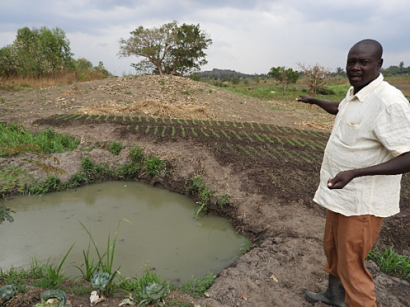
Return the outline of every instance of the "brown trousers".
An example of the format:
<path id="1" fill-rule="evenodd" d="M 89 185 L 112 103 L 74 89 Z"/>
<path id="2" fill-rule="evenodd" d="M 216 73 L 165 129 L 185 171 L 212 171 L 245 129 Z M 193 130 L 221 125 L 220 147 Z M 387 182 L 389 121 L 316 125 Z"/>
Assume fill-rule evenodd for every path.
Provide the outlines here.
<path id="1" fill-rule="evenodd" d="M 374 283 L 372 278 L 365 265 L 365 259 L 373 246 L 377 238 L 382 224 L 383 218 L 370 215 L 354 216 L 345 216 L 328 210 L 327 215 L 324 238 L 324 251 L 327 258 L 327 263 L 323 269 L 330 274 L 341 279 L 343 285 L 346 291 L 345 300 L 346 307 L 376 307 L 376 298 L 374 292 Z"/>

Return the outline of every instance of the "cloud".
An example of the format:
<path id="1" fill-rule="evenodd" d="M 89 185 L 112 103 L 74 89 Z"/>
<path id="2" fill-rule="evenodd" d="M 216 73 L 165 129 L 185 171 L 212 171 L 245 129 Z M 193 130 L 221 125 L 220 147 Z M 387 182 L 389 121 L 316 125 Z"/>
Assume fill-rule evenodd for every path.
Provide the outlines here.
<path id="1" fill-rule="evenodd" d="M 250 73 L 264 73 L 274 66 L 284 66 L 297 68 L 297 61 L 310 65 L 318 63 L 328 68 L 344 67 L 347 52 L 354 43 L 365 38 L 374 38 L 383 44 L 385 51 L 385 66 L 394 65 L 409 58 L 410 41 L 408 37 L 408 9 L 407 0 L 348 0 L 344 1 L 312 0 L 198 0 L 169 0 L 73 0 L 69 1 L 47 0 L 1 0 L 0 5 L 0 47 L 12 43 L 18 29 L 27 26 L 31 28 L 45 26 L 52 28 L 58 27 L 64 30 L 71 43 L 71 48 L 76 57 L 84 56 L 96 66 L 101 59 L 109 71 L 115 71 L 118 75 L 125 71 L 134 71 L 129 65 L 138 61 L 137 57 L 118 59 L 119 38 L 130 38 L 130 32 L 141 25 L 147 28 L 157 27 L 177 19 L 178 23 L 200 24 L 200 29 L 208 33 L 213 43 L 206 52 L 208 63 L 203 69 L 224 68 Z"/>

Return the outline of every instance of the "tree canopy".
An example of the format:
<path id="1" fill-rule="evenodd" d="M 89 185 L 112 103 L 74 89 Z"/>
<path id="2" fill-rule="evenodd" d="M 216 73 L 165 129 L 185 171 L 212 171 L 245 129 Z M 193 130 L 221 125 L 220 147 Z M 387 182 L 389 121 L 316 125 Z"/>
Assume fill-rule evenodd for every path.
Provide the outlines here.
<path id="1" fill-rule="evenodd" d="M 18 30 L 16 38 L 12 44 L 0 49 L 0 75 L 7 76 L 43 76 L 61 70 L 71 62 L 72 53 L 70 51 L 69 40 L 65 37 L 65 32 L 57 27 L 51 30 L 45 27 L 39 29 L 33 28 L 31 31 L 27 26 Z"/>
<path id="2" fill-rule="evenodd" d="M 287 85 L 296 83 L 300 76 L 299 72 L 295 71 L 291 68 L 286 69 L 285 66 L 281 66 L 277 67 L 272 67 L 268 73 L 268 77 L 269 76 L 281 82 L 282 86 L 282 94 L 284 94 L 286 90 Z"/>
<path id="3" fill-rule="evenodd" d="M 169 74 L 182 75 L 191 73 L 200 70 L 200 66 L 207 64 L 204 51 L 212 44 L 212 40 L 201 30 L 199 25 L 188 25 L 184 23 L 182 26 L 178 26 L 178 22 L 175 21 L 165 24 L 158 28 L 145 28 L 141 26 L 129 33 L 132 35 L 129 39 L 120 38 L 120 48 L 119 57 L 126 57 L 134 56 L 146 58 L 137 63 L 131 65 L 141 74 Z"/>

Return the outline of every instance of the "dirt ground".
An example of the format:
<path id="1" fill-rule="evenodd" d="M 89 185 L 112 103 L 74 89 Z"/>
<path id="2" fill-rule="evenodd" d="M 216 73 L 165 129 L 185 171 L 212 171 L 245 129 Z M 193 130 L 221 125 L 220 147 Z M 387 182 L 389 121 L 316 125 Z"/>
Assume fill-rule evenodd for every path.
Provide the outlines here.
<path id="1" fill-rule="evenodd" d="M 325 264 L 321 240 L 324 228 L 325 211 L 311 201 L 317 185 L 323 148 L 331 129 L 332 117 L 315 107 L 311 107 L 295 102 L 264 101 L 234 94 L 223 89 L 177 77 L 146 76 L 107 79 L 68 86 L 14 93 L 0 92 L 0 120 L 23 125 L 33 131 L 52 126 L 56 131 L 70 133 L 81 140 L 80 150 L 55 155 L 61 162 L 60 167 L 68 172 L 61 178 L 66 179 L 81 168 L 81 159 L 86 156 L 98 163 L 122 164 L 127 161 L 129 148 L 136 144 L 143 147 L 146 154 L 153 154 L 167 161 L 168 172 L 151 183 L 156 186 L 184 194 L 185 179 L 197 174 L 203 174 L 207 186 L 221 195 L 229 194 L 229 205 L 222 208 L 211 204 L 208 213 L 227 217 L 238 231 L 252 239 L 254 248 L 220 273 L 214 284 L 208 291 L 209 297 L 197 300 L 180 293 L 172 293 L 169 300 L 209 306 L 323 306 L 306 302 L 303 296 L 305 291 L 321 291 L 326 288 L 327 278 L 321 267 Z M 409 216 L 409 177 L 404 175 L 402 187 L 401 213 L 385 220 L 376 246 L 381 247 L 394 245 L 396 250 L 410 255 Z M 410 306 L 410 286 L 408 282 L 382 273 L 374 263 L 370 261 L 366 264 L 374 279 L 378 306 Z M 102 144 L 113 141 L 129 144 L 117 157 L 109 153 Z M 73 306 L 89 306 L 88 295 L 67 294 Z M 100 306 L 118 306 L 121 298 L 109 297 Z M 19 163 L 23 156 L 8 159 L 7 163 Z M 89 152 L 81 149 L 91 146 L 96 147 Z M 172 134 L 172 126 L 177 133 Z"/>

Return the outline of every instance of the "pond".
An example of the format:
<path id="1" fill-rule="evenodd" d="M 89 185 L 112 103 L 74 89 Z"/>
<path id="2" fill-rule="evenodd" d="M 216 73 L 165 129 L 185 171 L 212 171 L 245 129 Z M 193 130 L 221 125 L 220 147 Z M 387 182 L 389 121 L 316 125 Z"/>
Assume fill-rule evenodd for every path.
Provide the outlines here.
<path id="1" fill-rule="evenodd" d="M 244 241 L 242 237 L 236 234 L 232 226 L 226 219 L 212 216 L 205 216 L 194 219 L 196 205 L 193 200 L 185 196 L 137 182 L 105 182 L 62 192 L 51 193 L 40 196 L 18 196 L 7 201 L 6 205 L 15 211 L 13 223 L 3 223 L 0 227 L 0 269 L 7 270 L 11 268 L 29 267 L 35 258 L 44 262 L 59 264 L 73 243 L 75 244 L 66 261 L 63 270 L 67 276 L 74 277 L 81 276 L 81 272 L 75 267 L 84 264 L 83 251 L 87 251 L 91 239 L 81 223 L 89 230 L 102 255 L 106 250 L 109 235 L 112 244 L 119 223 L 114 259 L 113 269 L 120 267 L 121 274 L 126 277 L 141 276 L 145 266 L 152 268 L 162 277 L 175 281 L 182 281 L 193 277 L 200 278 L 211 272 L 216 274 L 240 257 L 238 253 Z M 125 219 L 131 223 L 121 221 Z"/>

